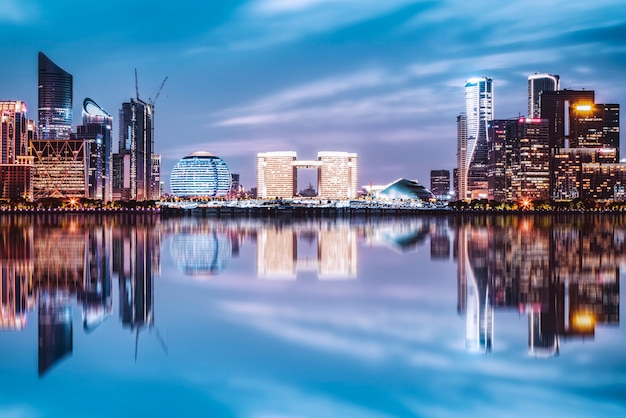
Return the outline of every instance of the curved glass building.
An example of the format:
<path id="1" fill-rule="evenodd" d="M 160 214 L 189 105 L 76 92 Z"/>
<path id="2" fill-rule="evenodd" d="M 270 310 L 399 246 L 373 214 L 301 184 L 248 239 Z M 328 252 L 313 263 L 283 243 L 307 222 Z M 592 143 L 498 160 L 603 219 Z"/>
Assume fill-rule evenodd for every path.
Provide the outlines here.
<path id="1" fill-rule="evenodd" d="M 79 139 L 83 139 L 88 141 L 90 150 L 89 155 L 89 197 L 95 199 L 101 199 L 108 201 L 112 201 L 112 139 L 111 134 L 113 118 L 93 100 L 89 98 L 85 98 L 83 102 L 82 115 L 83 121 L 83 125 L 77 127 L 77 133 L 74 135 Z"/>
<path id="2" fill-rule="evenodd" d="M 171 173 L 170 180 L 171 191 L 177 197 L 216 197 L 225 196 L 229 193 L 231 184 L 231 177 L 229 169 L 225 162 L 220 158 L 211 153 L 199 151 L 191 154 L 183 158 L 176 164 Z"/>
<path id="3" fill-rule="evenodd" d="M 73 87 L 73 76 L 62 69 L 41 52 L 38 53 L 38 95 L 39 139 L 45 140 L 52 139 L 69 139 L 72 129 Z"/>

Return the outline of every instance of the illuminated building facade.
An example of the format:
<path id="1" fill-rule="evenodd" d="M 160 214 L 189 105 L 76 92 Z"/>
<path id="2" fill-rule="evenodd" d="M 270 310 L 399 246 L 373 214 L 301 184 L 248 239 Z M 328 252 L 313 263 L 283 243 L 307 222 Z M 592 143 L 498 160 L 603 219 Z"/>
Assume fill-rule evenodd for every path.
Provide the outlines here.
<path id="1" fill-rule="evenodd" d="M 151 177 L 151 195 L 152 199 L 157 200 L 161 198 L 162 192 L 161 169 L 161 155 L 153 153 L 151 159 L 151 170 L 152 174 Z"/>
<path id="2" fill-rule="evenodd" d="M 295 195 L 297 187 L 297 170 L 293 163 L 297 160 L 297 153 L 289 151 L 284 152 L 279 151 L 277 152 L 267 152 L 257 154 L 256 176 L 257 178 L 257 196 L 260 198 L 270 198 L 274 197 L 283 198 L 290 198 Z"/>
<path id="3" fill-rule="evenodd" d="M 36 123 L 25 116 L 27 110 L 25 102 L 19 101 L 0 101 L 0 199 L 23 199 L 31 202 L 33 195 L 32 183 L 33 173 L 32 159 L 27 157 L 29 142 L 36 138 Z"/>
<path id="4" fill-rule="evenodd" d="M 318 168 L 318 196 L 325 199 L 348 199 L 356 197 L 358 189 L 358 157 L 356 153 L 322 151 L 318 153 L 318 160 L 320 164 Z"/>
<path id="5" fill-rule="evenodd" d="M 527 114 L 529 118 L 541 118 L 541 96 L 543 92 L 554 91 L 558 91 L 560 88 L 560 81 L 559 76 L 546 73 L 534 73 L 528 77 L 528 112 Z"/>
<path id="6" fill-rule="evenodd" d="M 0 101 L 0 164 L 14 164 L 18 156 L 23 156 L 28 154 L 28 148 L 30 140 L 36 139 L 36 125 L 34 121 L 26 118 L 26 114 L 27 108 L 25 103 L 21 101 Z"/>
<path id="7" fill-rule="evenodd" d="M 227 196 L 230 191 L 231 185 L 231 176 L 230 171 L 226 163 L 220 158 L 211 153 L 199 151 L 191 154 L 183 158 L 176 164 L 172 170 L 170 178 L 170 185 L 172 193 L 178 197 L 220 197 Z"/>
<path id="8" fill-rule="evenodd" d="M 0 164 L 0 198 L 6 199 L 33 201 L 33 184 L 34 174 L 33 157 L 19 156 L 14 164 Z"/>
<path id="9" fill-rule="evenodd" d="M 85 148 L 88 153 L 88 173 L 87 178 L 88 186 L 88 197 L 92 199 L 98 199 L 107 202 L 112 201 L 112 139 L 111 134 L 113 118 L 91 99 L 87 98 L 83 101 L 82 118 L 83 116 L 83 125 L 77 127 L 77 133 L 72 135 L 72 139 L 79 139 L 85 141 Z"/>
<path id="10" fill-rule="evenodd" d="M 552 168 L 553 182 L 552 197 L 556 199 L 569 199 L 582 198 L 586 193 L 583 182 L 582 174 L 584 165 L 589 163 L 610 164 L 614 162 L 616 158 L 616 150 L 611 148 L 563 148 L 554 151 Z M 592 181 L 589 179 L 586 187 L 591 187 Z"/>
<path id="11" fill-rule="evenodd" d="M 46 140 L 69 139 L 72 129 L 73 101 L 73 76 L 62 69 L 41 52 L 38 53 L 38 95 L 39 139 Z"/>
<path id="12" fill-rule="evenodd" d="M 152 159 L 154 147 L 153 136 L 153 106 L 138 99 L 131 98 L 129 102 L 123 103 L 119 113 L 119 152 L 116 158 L 118 162 L 113 165 L 120 171 L 113 176 L 116 181 L 113 185 L 113 191 L 114 199 L 143 201 L 153 199 L 153 168 Z"/>
<path id="13" fill-rule="evenodd" d="M 615 162 L 619 161 L 619 104 L 604 104 L 585 103 L 571 105 L 569 119 L 570 121 L 569 144 L 571 148 L 612 148 L 616 150 L 616 158 Z"/>
<path id="14" fill-rule="evenodd" d="M 494 120 L 490 121 L 488 126 L 489 132 L 490 144 L 488 154 L 488 199 L 500 202 L 513 199 L 511 193 L 512 167 L 512 150 L 513 134 L 516 130 L 517 119 L 510 119 L 506 120 Z"/>
<path id="15" fill-rule="evenodd" d="M 550 197 L 550 154 L 548 130 L 548 120 L 535 118 L 518 118 L 507 120 L 494 120 L 489 122 L 489 132 L 490 138 L 488 175 L 489 199 L 500 201 L 513 201 L 524 198 L 529 199 L 545 199 Z"/>
<path id="16" fill-rule="evenodd" d="M 467 118 L 465 113 L 462 113 L 457 116 L 457 166 L 454 170 L 454 188 L 457 200 L 462 200 L 466 199 L 467 193 L 467 176 L 464 168 L 467 166 Z"/>
<path id="17" fill-rule="evenodd" d="M 577 106 L 590 105 L 595 102 L 595 92 L 592 90 L 560 90 L 556 91 L 544 91 L 541 95 L 541 118 L 549 120 L 550 149 L 565 148 L 569 148 L 572 144 L 566 144 L 570 137 L 570 120 L 572 116 L 572 112 Z"/>
<path id="18" fill-rule="evenodd" d="M 32 140 L 31 145 L 31 155 L 33 159 L 34 172 L 33 179 L 33 193 L 34 199 L 50 197 L 67 198 L 73 198 L 88 197 L 87 179 L 89 164 L 89 151 L 85 141 L 81 140 Z"/>
<path id="19" fill-rule="evenodd" d="M 487 125 L 489 121 L 493 119 L 494 110 L 493 91 L 493 79 L 485 77 L 469 79 L 465 84 L 465 95 L 466 109 L 465 113 L 457 118 L 457 125 L 465 120 L 465 127 L 457 127 L 457 155 L 459 166 L 459 191 L 463 193 L 459 195 L 459 199 L 466 199 L 487 198 L 488 185 L 487 180 L 488 150 Z"/>
<path id="20" fill-rule="evenodd" d="M 582 164 L 582 175 L 581 190 L 583 199 L 609 200 L 626 201 L 626 164 L 616 163 L 610 164 L 590 163 Z"/>
<path id="21" fill-rule="evenodd" d="M 323 151 L 319 152 L 317 161 L 297 160 L 296 152 L 289 151 L 285 152 L 274 152 L 258 153 L 257 158 L 257 194 L 259 198 L 293 198 L 297 193 L 297 169 L 318 169 L 318 196 L 323 199 L 348 199 L 356 197 L 358 189 L 358 157 L 356 153 Z"/>
<path id="22" fill-rule="evenodd" d="M 430 175 L 430 191 L 434 194 L 437 199 L 447 199 L 449 195 L 450 189 L 450 170 L 431 170 Z"/>

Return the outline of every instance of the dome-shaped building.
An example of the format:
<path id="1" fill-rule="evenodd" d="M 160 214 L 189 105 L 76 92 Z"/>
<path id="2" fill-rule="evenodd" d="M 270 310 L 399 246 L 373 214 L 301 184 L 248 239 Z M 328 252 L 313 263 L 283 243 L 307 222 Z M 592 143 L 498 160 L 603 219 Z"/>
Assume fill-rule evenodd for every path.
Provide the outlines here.
<path id="1" fill-rule="evenodd" d="M 170 185 L 172 193 L 178 197 L 216 197 L 225 196 L 229 193 L 231 184 L 231 177 L 229 169 L 225 162 L 220 158 L 211 153 L 200 151 L 191 154 L 181 159 L 174 167 L 170 176 Z"/>

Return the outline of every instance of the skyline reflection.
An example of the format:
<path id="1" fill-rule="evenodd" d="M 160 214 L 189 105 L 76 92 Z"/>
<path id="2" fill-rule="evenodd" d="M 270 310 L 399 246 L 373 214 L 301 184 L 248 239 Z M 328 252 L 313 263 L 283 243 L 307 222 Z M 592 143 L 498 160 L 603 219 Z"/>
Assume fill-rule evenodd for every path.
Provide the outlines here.
<path id="1" fill-rule="evenodd" d="M 0 269 L 2 284 L 0 288 L 0 329 L 6 331 L 24 331 L 30 312 L 37 310 L 39 376 L 44 375 L 74 353 L 73 309 L 80 307 L 83 333 L 97 333 L 100 326 L 112 317 L 116 293 L 120 326 L 135 335 L 135 360 L 140 332 L 155 328 L 155 278 L 161 275 L 161 251 L 167 249 L 179 273 L 196 278 L 224 276 L 246 248 L 253 255 L 258 282 L 297 280 L 301 272 L 314 272 L 317 282 L 359 280 L 359 253 L 390 249 L 399 257 L 407 257 L 426 248 L 431 261 L 456 263 L 456 293 L 457 313 L 465 319 L 465 348 L 468 352 L 488 354 L 498 350 L 495 327 L 499 311 L 515 311 L 528 318 L 528 355 L 542 359 L 558 355 L 562 342 L 574 339 L 594 339 L 596 326 L 618 326 L 620 303 L 620 266 L 626 263 L 626 227 L 622 219 L 587 216 L 466 216 L 379 219 L 375 218 L 288 220 L 186 218 L 161 220 L 158 215 L 120 216 L 64 215 L 27 216 L 1 215 L 0 220 Z M 157 329 L 157 337 L 167 355 L 167 348 Z"/>
<path id="2" fill-rule="evenodd" d="M 492 351 L 494 311 L 499 310 L 515 309 L 528 315 L 528 354 L 537 357 L 557 356 L 561 341 L 574 338 L 593 338 L 596 326 L 619 325 L 620 291 L 619 287 L 620 265 L 626 263 L 624 236 L 624 224 L 618 219 L 596 216 L 570 216 L 478 217 L 460 222 L 456 228 L 458 287 L 458 312 L 467 318 L 466 339 L 468 351 L 487 353 Z"/>

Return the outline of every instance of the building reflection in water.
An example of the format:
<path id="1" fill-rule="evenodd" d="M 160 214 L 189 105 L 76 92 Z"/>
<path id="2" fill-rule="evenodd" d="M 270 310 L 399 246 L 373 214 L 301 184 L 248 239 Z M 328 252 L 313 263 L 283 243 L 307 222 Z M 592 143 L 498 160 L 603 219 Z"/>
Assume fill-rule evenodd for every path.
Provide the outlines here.
<path id="1" fill-rule="evenodd" d="M 127 226 L 114 229 L 112 235 L 113 261 L 112 261 L 113 273 L 117 275 L 119 286 L 119 316 L 123 327 L 128 329 L 135 334 L 135 360 L 137 359 L 139 338 L 140 332 L 145 329 L 151 330 L 154 325 L 154 275 L 160 272 L 160 244 L 161 230 L 155 222 L 157 218 L 147 218 L 147 222 L 137 223 L 131 227 Z M 158 332 L 157 338 L 164 344 Z"/>
<path id="2" fill-rule="evenodd" d="M 86 241 L 85 270 L 84 277 L 83 292 L 78 294 L 82 298 L 83 312 L 83 326 L 85 330 L 89 332 L 94 330 L 108 318 L 111 316 L 113 308 L 112 301 L 111 277 L 112 269 L 111 255 L 112 243 L 112 229 L 110 226 L 106 228 L 99 226 L 94 226 L 94 228 L 89 230 Z"/>
<path id="3" fill-rule="evenodd" d="M 598 218 L 593 216 L 574 218 L 570 215 L 556 216 L 498 217 L 477 217 L 462 221 L 458 219 L 456 240 L 458 263 L 458 312 L 466 317 L 466 339 L 468 350 L 489 353 L 492 347 L 494 309 L 515 309 L 528 315 L 528 354 L 537 357 L 548 357 L 556 355 L 563 340 L 574 338 L 593 338 L 596 325 L 614 325 L 619 323 L 619 265 L 626 261 L 626 250 L 623 238 L 624 225 L 618 227 L 611 222 L 619 222 L 613 217 Z"/>
<path id="4" fill-rule="evenodd" d="M 257 230 L 257 269 L 258 277 L 264 279 L 284 279 L 291 280 L 296 279 L 298 271 L 316 271 L 318 279 L 352 279 L 357 277 L 357 231 L 347 222 L 326 223 L 309 221 L 296 222 L 274 223 L 267 224 Z"/>
<path id="5" fill-rule="evenodd" d="M 71 297 L 68 291 L 64 289 L 51 289 L 49 290 L 41 290 L 38 297 L 38 342 L 39 346 L 38 353 L 38 371 L 40 376 L 44 374 L 56 363 L 68 355 L 72 354 L 73 344 L 73 334 Z"/>
<path id="6" fill-rule="evenodd" d="M 30 281 L 33 270 L 33 227 L 19 222 L 1 222 L 0 228 L 0 330 L 21 330 L 26 326 L 27 318 L 27 312 L 34 308 L 34 300 L 30 287 Z"/>
<path id="7" fill-rule="evenodd" d="M 549 357 L 558 354 L 560 343 L 571 338 L 593 338 L 596 326 L 619 324 L 619 265 L 626 262 L 625 226 L 620 217 L 566 216 L 462 216 L 385 219 L 332 219 L 286 220 L 180 218 L 161 221 L 158 215 L 85 216 L 68 214 L 27 216 L 0 215 L 0 330 L 21 330 L 26 326 L 27 314 L 37 308 L 39 339 L 39 372 L 42 376 L 73 351 L 72 305 L 82 306 L 83 332 L 95 332 L 113 313 L 112 283 L 118 283 L 120 323 L 135 335 L 135 357 L 140 331 L 154 328 L 154 277 L 160 273 L 160 247 L 163 236 L 171 236 L 170 253 L 181 272 L 198 277 L 214 276 L 224 271 L 246 241 L 255 242 L 257 274 L 262 279 L 295 279 L 299 272 L 312 271 L 321 279 L 353 279 L 357 277 L 359 245 L 389 247 L 400 253 L 416 251 L 430 240 L 431 260 L 446 260 L 452 252 L 457 264 L 457 312 L 465 318 L 465 346 L 470 352 L 488 353 L 495 349 L 494 324 L 497 310 L 512 310 L 528 316 L 528 348 L 530 356 Z M 167 353 L 167 347 L 156 329 L 157 337 Z"/>
<path id="8" fill-rule="evenodd" d="M 39 376 L 43 376 L 55 365 L 72 353 L 73 347 L 72 303 L 82 304 L 82 319 L 84 332 L 92 332 L 112 314 L 112 274 L 117 274 L 120 282 L 120 314 L 122 325 L 136 332 L 153 324 L 153 275 L 160 270 L 160 231 L 158 227 L 158 216 L 109 216 L 59 215 L 48 214 L 33 216 L 0 215 L 0 273 L 2 282 L 0 288 L 0 325 L 2 330 L 20 330 L 26 326 L 26 314 L 37 307 Z"/>
<path id="9" fill-rule="evenodd" d="M 183 274 L 193 276 L 197 278 L 205 278 L 219 274 L 228 266 L 232 257 L 238 254 L 238 234 L 236 230 L 227 228 L 222 224 L 210 222 L 204 222 L 200 219 L 189 218 L 181 220 L 180 225 L 172 225 L 170 248 L 170 254 L 176 266 Z"/>

